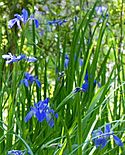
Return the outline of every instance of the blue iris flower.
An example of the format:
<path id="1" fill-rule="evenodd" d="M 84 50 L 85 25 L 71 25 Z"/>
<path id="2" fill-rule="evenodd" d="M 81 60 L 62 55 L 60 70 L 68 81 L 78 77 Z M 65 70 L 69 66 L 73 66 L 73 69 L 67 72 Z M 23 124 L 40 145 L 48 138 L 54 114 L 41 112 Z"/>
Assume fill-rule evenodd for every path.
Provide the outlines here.
<path id="1" fill-rule="evenodd" d="M 27 57 L 27 62 L 33 62 L 37 61 L 37 58 L 33 57 Z"/>
<path id="2" fill-rule="evenodd" d="M 89 86 L 89 79 L 88 81 L 89 74 L 88 76 L 88 71 L 86 71 L 86 76 L 85 74 L 84 81 L 85 81 L 83 85 L 82 86 L 82 91 L 85 92 L 88 90 Z M 97 83 L 98 87 L 101 87 L 101 84 L 95 80 L 94 81 L 93 85 L 96 86 Z"/>
<path id="3" fill-rule="evenodd" d="M 112 136 L 116 144 L 116 145 L 121 146 L 123 146 L 123 144 L 121 140 L 118 136 L 115 135 L 113 131 L 111 131 L 111 124 L 106 124 L 104 131 L 104 134 L 101 129 L 95 130 L 92 132 L 92 138 L 94 143 L 97 149 L 99 146 L 101 149 L 105 147 L 108 142 L 108 139 L 109 141 L 111 136 Z"/>
<path id="4" fill-rule="evenodd" d="M 7 152 L 9 153 L 6 155 L 23 155 L 24 153 L 22 151 L 18 150 L 12 150 Z"/>
<path id="5" fill-rule="evenodd" d="M 64 66 L 66 70 L 66 68 L 68 68 L 69 61 L 69 57 L 68 54 L 65 54 Z"/>
<path id="6" fill-rule="evenodd" d="M 51 25 L 57 25 L 61 26 L 63 24 L 67 22 L 67 20 L 63 19 L 65 20 L 56 20 L 48 21 L 48 24 Z"/>
<path id="7" fill-rule="evenodd" d="M 8 28 L 12 28 L 16 23 L 19 29 L 21 28 L 20 22 L 24 22 L 22 23 L 25 24 L 30 20 L 33 20 L 36 27 L 37 29 L 39 26 L 39 21 L 33 17 L 35 16 L 33 15 L 31 15 L 29 19 L 28 16 L 28 11 L 25 9 L 23 9 L 22 12 L 21 16 L 20 14 L 14 14 L 14 16 L 15 18 L 10 20 L 8 23 Z"/>
<path id="8" fill-rule="evenodd" d="M 83 83 L 81 89 L 80 87 L 76 87 L 74 91 L 72 92 L 74 93 L 81 92 L 79 91 L 86 92 L 87 92 L 89 87 L 89 83 L 88 76 L 89 78 L 88 72 L 87 70 L 84 78 L 84 81 L 86 82 Z M 98 87 L 101 87 L 101 84 L 95 80 L 94 79 L 93 86 L 95 87 L 97 83 Z"/>
<path id="9" fill-rule="evenodd" d="M 95 9 L 97 14 L 102 15 L 100 14 L 104 14 L 107 10 L 108 9 L 104 6 L 97 6 Z"/>
<path id="10" fill-rule="evenodd" d="M 34 62 L 38 60 L 34 57 L 28 57 L 24 54 L 22 54 L 18 56 L 13 55 L 10 53 L 8 54 L 2 55 L 2 58 L 7 60 L 6 63 L 8 64 L 19 61 L 24 59 L 25 60 L 28 62 Z"/>
<path id="11" fill-rule="evenodd" d="M 31 15 L 29 19 L 33 20 L 36 27 L 37 29 L 39 26 L 39 21 L 33 16 L 35 15 Z"/>
<path id="12" fill-rule="evenodd" d="M 30 87 L 28 86 L 34 82 L 35 82 L 40 89 L 41 85 L 41 82 L 39 81 L 37 76 L 35 77 L 29 73 L 27 71 L 24 75 L 24 79 L 22 80 L 21 80 L 20 84 L 24 84 L 26 87 Z"/>
<path id="13" fill-rule="evenodd" d="M 50 108 L 48 104 L 49 100 L 49 98 L 47 98 L 43 101 L 39 101 L 39 102 L 34 104 L 34 107 L 31 107 L 30 111 L 28 112 L 24 120 L 26 121 L 24 122 L 28 122 L 31 118 L 31 117 L 35 115 L 35 116 L 38 120 L 40 122 L 44 121 L 45 119 L 51 128 L 52 127 L 54 126 L 54 117 L 57 118 L 58 118 L 58 114 L 54 112 L 54 110 Z"/>
<path id="14" fill-rule="evenodd" d="M 65 69 L 68 68 L 69 62 L 70 61 L 69 56 L 68 54 L 65 54 L 64 67 Z M 83 64 L 83 59 L 81 57 L 79 60 L 79 65 L 82 66 Z M 74 58 L 75 62 L 76 60 L 76 55 Z"/>
<path id="15" fill-rule="evenodd" d="M 2 54 L 2 58 L 7 60 L 6 63 L 8 64 L 19 61 L 25 59 L 26 59 L 26 55 L 22 54 L 16 57 L 16 56 L 11 54 L 11 53 L 3 55 Z"/>

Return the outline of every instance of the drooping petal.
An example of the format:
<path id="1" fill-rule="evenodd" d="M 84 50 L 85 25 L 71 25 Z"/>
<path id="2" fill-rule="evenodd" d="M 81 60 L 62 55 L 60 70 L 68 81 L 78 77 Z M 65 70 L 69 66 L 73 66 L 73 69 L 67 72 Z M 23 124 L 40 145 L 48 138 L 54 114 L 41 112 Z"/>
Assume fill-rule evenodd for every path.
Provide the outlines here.
<path id="1" fill-rule="evenodd" d="M 81 67 L 83 64 L 83 59 L 80 58 L 79 63 Z"/>
<path id="2" fill-rule="evenodd" d="M 12 57 L 8 54 L 6 54 L 1 56 L 3 57 L 1 58 L 6 59 L 10 59 Z"/>
<path id="3" fill-rule="evenodd" d="M 38 87 L 40 88 L 41 86 L 41 82 L 37 79 L 35 79 L 35 81 Z"/>
<path id="4" fill-rule="evenodd" d="M 17 25 L 19 29 L 21 29 L 20 20 L 17 20 Z"/>
<path id="5" fill-rule="evenodd" d="M 36 19 L 34 19 L 34 23 L 37 29 L 39 26 L 39 21 Z"/>
<path id="6" fill-rule="evenodd" d="M 27 79 L 23 79 L 23 82 L 26 87 L 29 87 L 29 84 Z"/>
<path id="7" fill-rule="evenodd" d="M 24 119 L 25 122 L 27 123 L 31 118 L 34 114 L 34 113 L 31 109 L 31 111 L 27 113 L 26 117 Z"/>
<path id="8" fill-rule="evenodd" d="M 29 62 L 33 62 L 37 61 L 37 58 L 33 57 L 28 57 L 27 60 Z"/>
<path id="9" fill-rule="evenodd" d="M 115 142 L 118 146 L 123 146 L 123 144 L 120 138 L 115 135 L 113 135 L 113 138 Z"/>
<path id="10" fill-rule="evenodd" d="M 51 128 L 54 126 L 54 122 L 53 118 L 48 118 L 50 117 L 46 118 L 47 123 L 48 123 Z"/>
<path id="11" fill-rule="evenodd" d="M 69 60 L 69 56 L 66 54 L 65 56 L 64 67 L 67 68 L 68 68 Z"/>
<path id="12" fill-rule="evenodd" d="M 95 143 L 96 148 L 101 147 L 102 150 L 106 145 L 107 143 L 107 140 L 105 138 L 101 137 L 96 139 L 95 139 L 94 143 Z"/>
<path id="13" fill-rule="evenodd" d="M 10 28 L 10 29 L 16 24 L 17 20 L 17 18 L 13 18 L 15 19 L 11 19 L 8 23 L 8 28 Z"/>
<path id="14" fill-rule="evenodd" d="M 58 118 L 58 113 L 55 113 L 55 118 Z"/>

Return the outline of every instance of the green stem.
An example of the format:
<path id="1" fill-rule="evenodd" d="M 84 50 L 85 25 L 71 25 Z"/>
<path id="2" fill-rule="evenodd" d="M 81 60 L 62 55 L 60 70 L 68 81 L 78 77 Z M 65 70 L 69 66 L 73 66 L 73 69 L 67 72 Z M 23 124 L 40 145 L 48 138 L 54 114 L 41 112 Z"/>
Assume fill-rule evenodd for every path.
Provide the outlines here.
<path id="1" fill-rule="evenodd" d="M 79 97 L 79 92 L 77 95 L 77 100 L 75 100 L 79 102 L 77 102 L 78 104 L 77 106 L 78 110 L 78 145 L 80 146 L 82 143 L 82 130 L 81 117 L 81 105 Z M 79 147 L 78 151 L 78 155 L 82 155 L 82 147 Z"/>

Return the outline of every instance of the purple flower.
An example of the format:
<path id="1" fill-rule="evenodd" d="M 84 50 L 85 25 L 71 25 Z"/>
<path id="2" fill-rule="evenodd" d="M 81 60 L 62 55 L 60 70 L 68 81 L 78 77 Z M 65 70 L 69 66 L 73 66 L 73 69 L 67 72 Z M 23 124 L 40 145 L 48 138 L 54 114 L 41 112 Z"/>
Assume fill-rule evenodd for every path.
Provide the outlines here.
<path id="1" fill-rule="evenodd" d="M 8 64 L 19 61 L 23 59 L 26 59 L 26 56 L 23 54 L 20 55 L 16 57 L 17 56 L 10 54 L 12 53 L 7 53 L 9 54 L 2 55 L 2 58 L 7 60 L 6 63 Z"/>
<path id="2" fill-rule="evenodd" d="M 22 12 L 21 16 L 20 14 L 14 14 L 14 16 L 15 18 L 10 20 L 8 23 L 8 28 L 12 28 L 16 23 L 19 29 L 21 28 L 20 22 L 24 22 L 22 23 L 25 24 L 30 20 L 33 20 L 36 27 L 37 29 L 39 27 L 39 23 L 37 19 L 34 18 L 34 14 L 33 16 L 32 14 L 30 18 L 28 18 L 28 11 L 25 9 L 23 9 Z"/>
<path id="3" fill-rule="evenodd" d="M 54 118 L 58 118 L 58 114 L 54 112 L 54 110 L 50 108 L 48 104 L 49 100 L 49 98 L 47 98 L 43 101 L 39 101 L 39 102 L 34 104 L 34 107 L 31 107 L 30 111 L 28 112 L 24 120 L 26 121 L 24 122 L 28 122 L 31 118 L 31 117 L 35 115 L 35 116 L 38 120 L 40 122 L 44 121 L 45 119 L 51 128 L 52 127 L 54 126 L 54 119 L 52 118 L 56 117 Z"/>
<path id="4" fill-rule="evenodd" d="M 104 6 L 97 6 L 95 9 L 97 14 L 101 15 L 102 14 L 106 12 L 107 10 L 108 9 Z"/>
<path id="5" fill-rule="evenodd" d="M 89 82 L 88 77 L 89 77 L 88 72 L 87 70 L 84 78 L 85 83 L 83 83 L 82 87 L 82 91 L 85 92 L 88 90 L 89 86 Z M 93 84 L 95 87 L 97 83 L 99 88 L 100 86 L 101 88 L 101 84 L 95 80 L 94 80 Z"/>
<path id="6" fill-rule="evenodd" d="M 112 135 L 115 142 L 118 146 L 123 146 L 123 144 L 119 137 L 116 136 L 113 132 L 112 130 L 111 132 L 111 124 L 106 124 L 104 132 L 104 134 L 101 129 L 95 130 L 92 132 L 92 138 L 94 143 L 97 148 L 100 147 L 101 147 L 101 149 L 105 147 L 108 142 L 109 138 L 110 140 L 110 135 L 111 137 Z"/>
<path id="7" fill-rule="evenodd" d="M 80 66 L 84 65 L 83 64 L 83 59 L 81 57 L 79 61 Z"/>
<path id="8" fill-rule="evenodd" d="M 118 146 L 123 146 L 123 144 L 121 140 L 120 141 L 119 137 L 116 136 L 112 130 L 111 132 L 111 124 L 106 124 L 104 133 L 106 134 L 106 139 L 108 136 L 109 138 L 111 134 L 112 135 L 115 142 Z"/>
<path id="9" fill-rule="evenodd" d="M 64 65 L 65 69 L 68 68 L 69 60 L 69 58 L 68 54 L 65 54 L 65 58 Z"/>
<path id="10" fill-rule="evenodd" d="M 11 19 L 8 23 L 8 28 L 10 28 L 11 29 L 16 23 L 19 29 L 21 28 L 20 24 L 20 20 L 17 18 L 13 18 L 15 19 Z"/>
<path id="11" fill-rule="evenodd" d="M 69 62 L 70 61 L 69 56 L 68 54 L 65 54 L 65 58 L 64 65 L 65 68 L 68 68 Z M 83 64 L 83 59 L 81 57 L 79 60 L 79 65 L 82 66 Z M 76 60 L 76 55 L 74 58 L 75 62 Z"/>
<path id="12" fill-rule="evenodd" d="M 34 15 L 31 15 L 29 19 L 33 20 L 36 27 L 37 29 L 39 26 L 39 22 L 35 17 L 34 19 Z"/>
<path id="13" fill-rule="evenodd" d="M 56 20 L 48 21 L 48 24 L 51 25 L 60 25 L 61 27 L 62 24 L 67 22 L 67 20 L 63 19 L 65 20 Z"/>
<path id="14" fill-rule="evenodd" d="M 28 11 L 25 9 L 23 9 L 22 12 L 21 19 L 24 24 L 26 24 L 28 20 Z"/>
<path id="15" fill-rule="evenodd" d="M 24 84 L 26 87 L 30 87 L 28 86 L 34 82 L 35 82 L 40 89 L 41 85 L 41 82 L 39 81 L 37 76 L 35 77 L 29 73 L 27 71 L 24 75 L 24 79 L 22 80 L 21 80 L 20 84 Z"/>
<path id="16" fill-rule="evenodd" d="M 79 91 L 83 92 L 87 92 L 89 87 L 89 83 L 88 76 L 89 78 L 88 72 L 87 70 L 84 78 L 84 81 L 86 82 L 83 83 L 81 89 L 80 87 L 76 87 L 74 91 L 72 92 L 74 93 L 81 92 Z M 100 86 L 101 88 L 101 84 L 99 83 L 95 80 L 94 79 L 93 86 L 95 87 L 97 83 L 99 88 Z"/>
<path id="17" fill-rule="evenodd" d="M 33 62 L 37 61 L 37 58 L 33 57 L 28 57 L 27 60 L 27 62 Z"/>
<path id="18" fill-rule="evenodd" d="M 8 150 L 8 155 L 23 155 L 23 152 L 19 150 L 10 150 L 9 152 Z"/>
<path id="19" fill-rule="evenodd" d="M 26 57 L 26 55 L 24 54 L 22 54 L 18 56 L 13 55 L 10 53 L 8 54 L 2 55 L 2 59 L 3 58 L 7 60 L 6 63 L 8 64 L 19 61 L 24 59 L 25 60 L 28 62 L 34 62 L 38 60 L 34 57 Z"/>

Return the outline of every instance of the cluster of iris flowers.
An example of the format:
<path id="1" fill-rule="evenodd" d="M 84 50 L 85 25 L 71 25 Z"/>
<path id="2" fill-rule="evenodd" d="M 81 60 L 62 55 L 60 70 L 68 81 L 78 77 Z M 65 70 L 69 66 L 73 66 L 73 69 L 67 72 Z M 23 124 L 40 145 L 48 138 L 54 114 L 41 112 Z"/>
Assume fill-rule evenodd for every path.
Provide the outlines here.
<path id="1" fill-rule="evenodd" d="M 37 58 L 33 57 L 28 57 L 24 54 L 22 54 L 18 56 L 12 55 L 11 53 L 7 53 L 9 54 L 2 55 L 2 58 L 6 60 L 6 64 L 10 64 L 14 62 L 17 62 L 22 60 L 26 60 L 28 62 L 33 62 L 37 61 Z"/>
<path id="2" fill-rule="evenodd" d="M 50 127 L 53 127 L 54 125 L 54 117 L 57 118 L 58 118 L 58 114 L 52 109 L 48 106 L 49 98 L 46 98 L 43 102 L 42 100 L 37 103 L 34 103 L 34 106 L 30 108 L 30 110 L 27 114 L 25 118 L 25 122 L 27 122 L 33 117 L 31 116 L 35 116 L 39 122 L 46 120 Z M 95 130 L 92 133 L 92 138 L 94 143 L 97 148 L 99 147 L 104 148 L 108 142 L 108 141 L 110 138 L 112 136 L 115 142 L 118 146 L 123 146 L 123 144 L 121 140 L 111 131 L 111 126 L 110 124 L 106 124 L 104 134 L 101 129 Z M 20 14 L 15 14 L 14 16 L 15 18 L 10 20 L 7 27 L 12 28 L 16 23 L 19 29 L 21 28 L 20 22 L 22 22 L 24 24 L 26 24 L 29 20 L 33 20 L 36 27 L 37 28 L 39 27 L 39 23 L 37 19 L 34 18 L 34 15 L 31 15 L 28 19 L 28 12 L 25 8 L 24 10 L 23 8 L 21 16 Z M 26 55 L 22 54 L 18 56 L 15 56 L 10 53 L 9 54 L 3 55 L 1 56 L 8 61 L 5 62 L 8 64 L 19 61 L 24 59 L 28 62 L 35 62 L 37 59 L 34 57 L 26 57 Z M 35 77 L 30 74 L 26 72 L 24 75 L 24 79 L 19 83 L 26 85 L 24 86 L 29 87 L 29 85 L 35 82 L 40 89 L 41 85 L 41 84 L 37 76 Z M 79 87 L 77 87 L 74 91 L 74 93 L 76 93 L 80 91 L 84 92 L 88 92 L 87 91 L 89 87 L 89 76 L 87 71 L 86 74 L 84 78 L 84 82 L 81 88 Z M 65 20 L 56 20 L 48 21 L 48 24 L 51 25 L 57 25 L 61 26 L 63 24 L 67 22 L 67 20 L 63 19 Z M 18 150 L 10 150 L 12 151 L 8 151 L 8 155 L 12 154 L 17 155 L 22 155 L 23 153 L 22 151 Z M 65 56 L 64 66 L 66 70 L 67 67 L 68 69 L 69 61 L 69 57 L 67 53 Z M 106 8 L 104 7 L 96 7 L 96 9 L 95 9 L 98 14 L 106 11 Z M 94 87 L 97 83 L 100 88 L 101 85 L 95 79 L 93 83 Z M 82 66 L 83 62 L 83 58 L 79 60 L 80 66 Z"/>
<path id="3" fill-rule="evenodd" d="M 106 124 L 104 131 L 104 134 L 103 131 L 101 129 L 95 130 L 92 132 L 92 138 L 94 143 L 97 149 L 99 147 L 102 149 L 105 147 L 110 139 L 111 135 L 113 138 L 115 143 L 119 146 L 123 146 L 123 144 L 120 138 L 114 134 L 114 133 L 111 129 L 111 124 Z"/>

